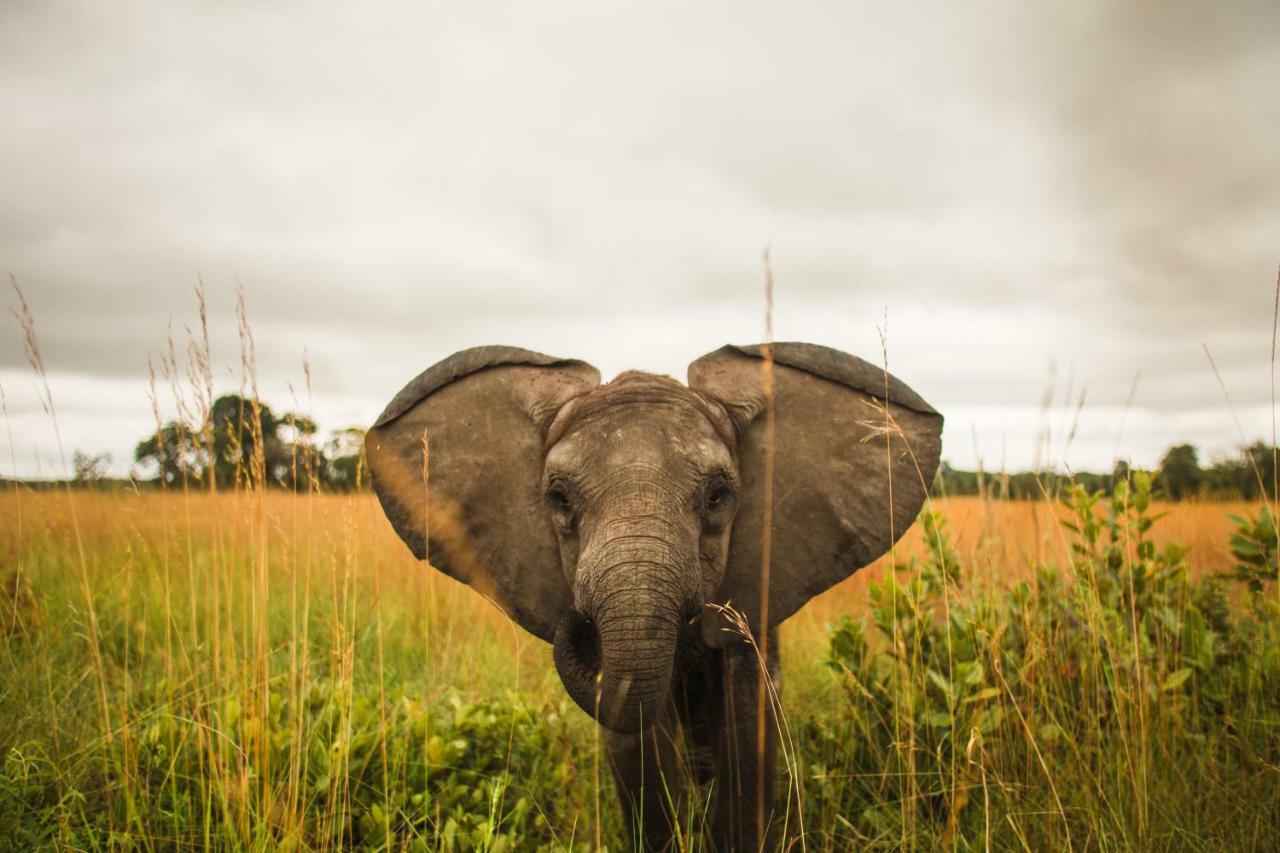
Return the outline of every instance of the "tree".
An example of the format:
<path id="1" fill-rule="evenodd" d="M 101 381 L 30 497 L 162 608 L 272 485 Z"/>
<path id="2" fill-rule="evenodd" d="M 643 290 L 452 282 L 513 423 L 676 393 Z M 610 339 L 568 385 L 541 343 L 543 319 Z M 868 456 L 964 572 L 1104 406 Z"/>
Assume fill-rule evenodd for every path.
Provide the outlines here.
<path id="1" fill-rule="evenodd" d="M 1244 449 L 1244 455 L 1249 466 L 1250 489 L 1251 493 L 1248 497 L 1255 498 L 1260 494 L 1269 497 L 1274 497 L 1276 481 L 1276 460 L 1274 448 L 1261 441 L 1257 441 Z"/>
<path id="2" fill-rule="evenodd" d="M 280 457 L 277 438 L 278 420 L 268 405 L 231 393 L 215 399 L 202 432 L 212 436 L 214 476 L 219 487 L 230 487 L 250 482 L 261 463 L 263 475 L 268 482 L 276 479 L 277 469 L 283 461 Z"/>
<path id="3" fill-rule="evenodd" d="M 105 478 L 112 459 L 111 454 L 106 452 L 95 454 L 91 454 L 77 449 L 73 454 L 73 460 L 74 478 L 77 483 L 86 484 L 97 483 Z"/>
<path id="4" fill-rule="evenodd" d="M 337 491 L 353 491 L 367 486 L 369 480 L 364 472 L 363 447 L 365 430 L 355 427 L 351 427 L 333 431 L 327 446 L 326 461 L 324 466 L 326 483 Z"/>
<path id="5" fill-rule="evenodd" d="M 1217 460 L 1203 472 L 1203 492 L 1218 498 L 1240 498 L 1251 501 L 1263 496 L 1274 497 L 1276 469 L 1274 448 L 1261 441 L 1257 441 L 1250 445 L 1241 447 L 1236 455 Z"/>
<path id="6" fill-rule="evenodd" d="M 267 404 L 230 393 L 215 399 L 203 423 L 196 426 L 176 421 L 165 424 L 157 433 L 140 442 L 135 449 L 135 461 L 155 468 L 158 479 L 169 485 L 205 485 L 211 473 L 219 488 L 235 488 L 258 483 L 301 490 L 329 484 L 342 491 L 358 487 L 363 431 L 354 428 L 337 432 L 329 443 L 329 454 L 315 442 L 317 427 L 313 419 L 293 412 L 278 416 Z"/>
<path id="7" fill-rule="evenodd" d="M 289 412 L 278 419 L 274 440 L 267 443 L 267 458 L 270 462 L 268 472 L 271 482 L 298 491 L 318 487 L 324 478 L 323 453 L 313 440 L 318 428 L 310 417 Z"/>
<path id="8" fill-rule="evenodd" d="M 259 471 L 267 484 L 284 486 L 295 490 L 308 488 L 317 476 L 317 453 L 310 440 L 317 428 L 313 420 L 303 415 L 293 414 L 277 415 L 267 404 L 233 394 L 217 397 L 210 410 L 206 432 L 212 436 L 215 475 L 219 486 L 231 488 L 254 481 Z"/>
<path id="9" fill-rule="evenodd" d="M 1130 463 L 1127 459 L 1119 458 L 1114 464 L 1109 483 L 1109 491 L 1114 490 L 1114 487 L 1121 482 L 1126 482 L 1130 479 L 1132 470 Z"/>
<path id="10" fill-rule="evenodd" d="M 207 464 L 206 454 L 189 427 L 178 421 L 170 421 L 150 436 L 136 444 L 134 456 L 136 462 L 145 466 L 156 466 L 156 478 L 167 485 L 174 486 L 201 481 Z"/>
<path id="11" fill-rule="evenodd" d="M 1173 500 L 1181 500 L 1198 494 L 1203 480 L 1203 473 L 1199 465 L 1196 450 L 1191 444 L 1178 444 L 1168 449 L 1160 461 L 1158 480 L 1166 496 Z"/>

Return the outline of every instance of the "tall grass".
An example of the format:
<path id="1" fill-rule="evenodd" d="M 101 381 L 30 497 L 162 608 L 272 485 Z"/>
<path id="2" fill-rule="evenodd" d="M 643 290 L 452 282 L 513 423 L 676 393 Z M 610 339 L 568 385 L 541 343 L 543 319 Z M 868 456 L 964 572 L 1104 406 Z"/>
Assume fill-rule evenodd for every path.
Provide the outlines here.
<path id="1" fill-rule="evenodd" d="M 369 496 L 315 497 L 306 513 L 292 495 L 77 494 L 85 536 L 88 573 L 99 620 L 110 729 L 95 709 L 95 662 L 69 538 L 71 519 L 64 495 L 21 494 L 27 521 L 19 542 L 5 524 L 6 573 L 21 565 L 25 595 L 10 599 L 6 612 L 0 744 L 5 756 L 0 825 L 75 848 L 130 842 L 338 847 L 369 835 L 358 821 L 375 812 L 384 816 L 424 798 L 422 821 L 468 825 L 449 810 L 498 777 L 511 754 L 512 772 L 549 797 L 543 808 L 567 809 L 541 765 L 559 762 L 561 774 L 572 774 L 573 750 L 548 747 L 552 739 L 590 731 L 558 698 L 539 643 L 515 634 L 492 606 L 406 557 Z M 521 724 L 542 716 L 554 718 L 547 732 L 525 730 Z M 401 834 L 401 840 L 439 835 L 424 828 Z M 9 495 L 2 510 L 11 519 L 18 498 Z M 259 559 L 268 565 L 265 591 L 258 570 Z"/>
<path id="2" fill-rule="evenodd" d="M 233 846 L 302 849 L 371 846 L 468 849 L 617 846 L 622 833 L 607 781 L 600 778 L 594 725 L 564 698 L 543 644 L 519 634 L 491 604 L 409 558 L 368 495 L 75 493 L 100 647 L 95 653 L 67 494 L 16 492 L 1 500 L 5 578 L 0 683 L 0 824 L 18 848 L 38 843 L 78 848 Z M 982 512 L 977 498 L 947 500 L 900 549 L 899 568 L 882 563 L 815 602 L 783 632 L 783 707 L 797 746 L 785 763 L 803 776 L 806 847 L 821 850 L 866 843 L 889 848 L 1266 849 L 1280 829 L 1280 653 L 1272 597 L 1218 583 L 1219 595 L 1192 578 L 1228 568 L 1154 541 L 1131 497 L 1122 497 L 1114 538 L 1105 507 L 1081 496 L 1055 558 L 993 578 L 990 545 L 965 522 Z M 1177 505 L 1163 524 L 1181 528 L 1219 515 L 1218 506 Z"/>
<path id="3" fill-rule="evenodd" d="M 87 849 L 619 849 L 625 839 L 595 725 L 563 695 L 546 646 L 522 633 L 481 597 L 412 560 L 370 496 L 269 491 L 260 453 L 247 457 L 233 489 L 187 482 L 149 491 L 33 492 L 15 484 L 0 506 L 0 846 Z M 940 497 L 891 554 L 821 597 L 788 622 L 781 635 L 786 842 L 805 849 L 1269 849 L 1280 836 L 1280 632 L 1274 576 L 1276 527 L 1245 505 L 1155 503 L 1149 480 L 1139 474 L 1108 496 L 1075 491 L 1030 504 Z M 172 336 L 151 375 L 158 436 L 164 395 L 196 433 L 207 423 L 214 387 L 203 293 L 198 291 L 200 322 L 181 348 Z M 253 338 L 240 300 L 241 391 L 257 407 Z M 681 847 L 700 850 L 708 793 L 693 796 L 679 834 Z M 22 327 L 37 376 L 44 376 L 34 324 L 24 306 Z M 44 382 L 43 397 L 56 425 L 52 392 Z"/>

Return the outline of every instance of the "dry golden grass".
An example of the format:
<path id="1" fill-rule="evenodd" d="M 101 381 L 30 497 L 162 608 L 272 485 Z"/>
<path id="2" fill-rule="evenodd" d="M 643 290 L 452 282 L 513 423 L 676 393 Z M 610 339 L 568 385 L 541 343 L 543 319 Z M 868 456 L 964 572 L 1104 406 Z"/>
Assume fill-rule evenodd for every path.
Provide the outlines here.
<path id="1" fill-rule="evenodd" d="M 1029 578 L 1033 566 L 1047 561 L 1067 565 L 1069 546 L 1060 522 L 1070 516 L 1066 507 L 1046 502 L 997 501 L 965 496 L 933 499 L 933 507 L 944 515 L 963 565 L 972 567 L 977 578 L 997 584 Z M 1227 545 L 1232 526 L 1227 514 L 1244 514 L 1257 509 L 1246 502 L 1189 502 L 1155 504 L 1153 513 L 1166 513 L 1152 531 L 1156 543 L 1176 542 L 1191 547 L 1189 558 L 1194 576 L 1228 571 L 1234 564 Z M 867 584 L 883 578 L 895 560 L 922 552 L 922 529 L 916 524 L 905 535 L 892 552 L 815 599 L 789 622 L 791 633 L 804 636 L 825 631 L 825 624 L 843 614 L 864 613 Z"/>
<path id="2" fill-rule="evenodd" d="M 268 574 L 265 593 L 273 610 L 310 587 L 312 597 L 350 614 L 349 624 L 354 631 L 373 623 L 379 602 L 391 602 L 395 621 L 382 627 L 388 633 L 398 632 L 397 645 L 427 647 L 431 668 L 427 680 L 443 689 L 451 682 L 462 688 L 513 682 L 527 687 L 554 677 L 547 646 L 517 628 L 497 607 L 463 585 L 415 560 L 398 538 L 372 495 L 296 495 L 279 491 L 229 493 L 134 491 L 33 492 L 25 490 L 0 494 L 0 562 L 16 565 L 23 550 L 62 551 L 72 539 L 72 503 L 79 522 L 94 597 L 125 584 L 137 585 L 139 606 L 155 607 L 163 583 L 171 584 L 171 608 L 190 610 L 189 594 L 194 592 L 201 615 L 195 626 L 212 641 L 210 610 L 219 607 L 226 622 L 242 619 L 262 554 Z M 482 656 L 490 669 L 496 660 L 511 666 L 477 677 L 475 667 Z"/>
<path id="3" fill-rule="evenodd" d="M 433 630 L 455 651 L 482 632 L 485 646 L 495 643 L 516 663 L 521 682 L 549 680 L 549 656 L 543 644 L 514 627 L 496 607 L 472 591 L 416 561 L 398 539 L 371 495 L 217 494 L 118 491 L 76 493 L 74 497 L 84 543 L 95 577 L 113 576 L 112 556 L 161 547 L 168 537 L 173 547 L 172 562 L 186 563 L 186 547 L 219 541 L 228 553 L 246 553 L 261 509 L 274 587 L 284 590 L 310 559 L 314 582 L 330 582 L 337 559 L 349 560 L 356 589 L 372 590 L 376 572 L 380 595 L 408 605 L 417 617 L 437 620 Z M 1048 561 L 1066 565 L 1068 545 L 1059 522 L 1067 516 L 1066 508 L 1044 502 L 991 501 L 969 496 L 935 499 L 934 506 L 946 519 L 960 557 L 978 578 L 997 584 L 1028 578 L 1032 566 Z M 1156 543 L 1171 541 L 1191 546 L 1189 559 L 1194 576 L 1228 571 L 1233 564 L 1227 545 L 1231 524 L 1226 515 L 1252 510 L 1246 502 L 1192 502 L 1157 504 L 1154 511 L 1166 515 L 1154 529 Z M 786 624 L 784 645 L 790 652 L 803 654 L 804 646 L 823 647 L 830 623 L 841 615 L 865 613 L 867 584 L 883 578 L 895 559 L 922 552 L 921 528 L 912 527 L 893 551 L 809 603 Z M 7 563 L 18 550 L 18 535 L 67 542 L 73 536 L 68 496 L 60 492 L 25 492 L 0 495 L 1 549 Z M 452 671 L 455 666 L 442 659 L 438 665 Z"/>
<path id="4" fill-rule="evenodd" d="M 85 545 L 99 547 L 137 537 L 153 542 L 161 540 L 166 529 L 198 536 L 243 535 L 258 510 L 259 495 L 120 491 L 75 493 Z M 1065 562 L 1067 542 L 1058 523 L 1069 514 L 1063 507 L 1043 502 L 994 501 L 965 496 L 933 499 L 933 507 L 945 516 L 957 550 L 966 563 L 987 571 L 991 581 L 1010 580 L 1010 569 L 1034 562 Z M 393 584 L 416 584 L 426 578 L 433 595 L 459 586 L 428 571 L 406 551 L 370 494 L 300 496 L 271 490 L 260 497 L 267 527 L 286 536 L 271 538 L 280 548 L 296 537 L 321 542 L 335 539 L 335 523 L 352 524 L 364 558 L 374 560 Z M 1255 505 L 1243 501 L 1189 502 L 1155 504 L 1152 512 L 1165 515 L 1152 532 L 1157 543 L 1173 541 L 1192 547 L 1189 560 L 1196 575 L 1229 570 L 1233 562 L 1226 542 L 1232 525 L 1227 516 L 1255 511 Z M 3 523 L 5 548 L 13 548 L 17 537 L 40 531 L 61 539 L 72 533 L 68 497 L 60 491 L 29 491 L 0 493 L 0 519 Z M 895 553 L 901 556 L 921 551 L 921 528 L 913 526 L 891 552 L 808 604 L 805 612 L 857 611 L 862 588 L 888 570 Z"/>

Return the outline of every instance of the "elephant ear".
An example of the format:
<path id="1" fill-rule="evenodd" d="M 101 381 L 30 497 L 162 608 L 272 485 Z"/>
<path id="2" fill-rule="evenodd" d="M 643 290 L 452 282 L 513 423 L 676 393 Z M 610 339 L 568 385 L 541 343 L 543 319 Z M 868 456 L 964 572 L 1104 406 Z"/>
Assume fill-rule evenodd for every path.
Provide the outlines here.
<path id="1" fill-rule="evenodd" d="M 494 600 L 508 615 L 529 632 L 550 642 L 557 622 L 571 601 L 555 535 L 539 494 L 546 429 L 564 403 L 599 384 L 599 371 L 584 362 L 560 359 L 516 348 L 491 346 L 461 351 L 427 369 L 398 393 L 366 435 L 365 448 L 375 493 L 395 530 L 415 556 Z"/>
<path id="2" fill-rule="evenodd" d="M 809 600 L 882 555 L 914 523 L 938 467 L 943 417 L 905 384 L 869 362 L 830 348 L 805 343 L 778 343 L 770 345 L 727 346 L 690 364 L 689 386 L 721 402 L 738 426 L 738 457 L 742 489 L 719 599 L 744 612 L 754 631 L 779 624 Z M 761 592 L 764 567 L 765 471 L 768 440 L 766 353 L 772 349 L 773 424 L 773 475 L 767 626 L 761 623 Z M 723 624 L 718 617 L 704 623 L 704 635 L 712 643 L 724 642 Z"/>

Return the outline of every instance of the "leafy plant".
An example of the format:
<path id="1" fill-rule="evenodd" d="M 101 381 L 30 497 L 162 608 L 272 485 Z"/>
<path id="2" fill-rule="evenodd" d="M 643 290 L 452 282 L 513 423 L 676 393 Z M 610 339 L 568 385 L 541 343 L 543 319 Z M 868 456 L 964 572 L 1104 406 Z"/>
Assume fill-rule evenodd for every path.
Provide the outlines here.
<path id="1" fill-rule="evenodd" d="M 1151 477 L 1135 471 L 1106 494 L 1073 487 L 1064 496 L 1068 562 L 1036 566 L 1034 580 L 982 587 L 960 563 L 940 514 L 922 513 L 925 554 L 899 563 L 882 581 L 869 585 L 870 615 L 862 620 L 846 616 L 832 629 L 828 662 L 843 686 L 843 702 L 835 718 L 815 716 L 802 729 L 811 760 L 807 824 L 828 827 L 832 844 L 867 844 L 889 848 L 988 845 L 1046 849 L 1070 846 L 1104 828 L 1113 846 L 1149 846 L 1155 837 L 1213 839 L 1218 815 L 1201 813 L 1201 829 L 1178 803 L 1210 784 L 1244 802 L 1254 796 L 1245 767 L 1280 757 L 1280 632 L 1273 612 L 1234 610 L 1215 581 L 1192 582 L 1184 546 L 1156 543 Z M 1275 559 L 1258 541 L 1275 534 L 1258 523 L 1244 553 Z M 1275 826 L 1280 800 L 1270 793 L 1262 798 Z"/>
<path id="2" fill-rule="evenodd" d="M 1262 591 L 1266 583 L 1276 581 L 1278 574 L 1277 552 L 1280 542 L 1275 519 L 1270 508 L 1264 505 L 1256 515 L 1241 516 L 1232 514 L 1228 516 L 1236 526 L 1230 540 L 1231 553 L 1237 562 L 1231 577 L 1243 583 L 1255 594 Z"/>

